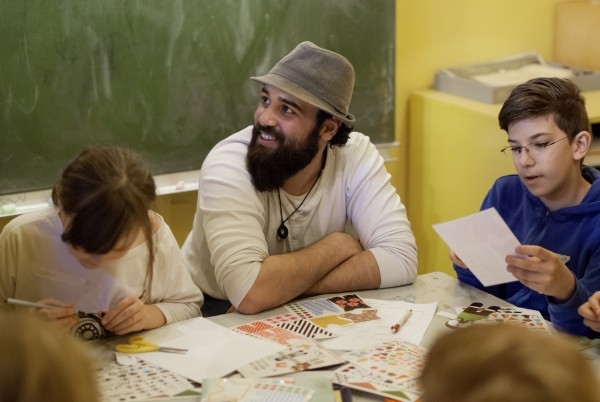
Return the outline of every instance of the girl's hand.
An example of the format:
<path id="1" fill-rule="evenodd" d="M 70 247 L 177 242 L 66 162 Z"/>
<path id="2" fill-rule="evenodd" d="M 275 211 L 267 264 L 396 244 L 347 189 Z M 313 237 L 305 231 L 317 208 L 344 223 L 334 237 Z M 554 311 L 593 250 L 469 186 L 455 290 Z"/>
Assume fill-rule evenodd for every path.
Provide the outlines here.
<path id="1" fill-rule="evenodd" d="M 54 299 L 44 299 L 39 301 L 39 303 L 58 307 L 60 308 L 52 308 L 44 309 L 46 308 L 37 309 L 36 312 L 45 318 L 53 322 L 60 328 L 68 330 L 80 320 L 76 312 L 74 305 L 69 305 Z"/>
<path id="2" fill-rule="evenodd" d="M 138 297 L 132 296 L 128 296 L 122 300 L 102 316 L 102 325 L 108 330 L 118 335 L 121 335 L 146 329 L 151 329 L 159 327 L 165 324 L 166 320 L 160 309 L 153 305 L 145 305 Z"/>

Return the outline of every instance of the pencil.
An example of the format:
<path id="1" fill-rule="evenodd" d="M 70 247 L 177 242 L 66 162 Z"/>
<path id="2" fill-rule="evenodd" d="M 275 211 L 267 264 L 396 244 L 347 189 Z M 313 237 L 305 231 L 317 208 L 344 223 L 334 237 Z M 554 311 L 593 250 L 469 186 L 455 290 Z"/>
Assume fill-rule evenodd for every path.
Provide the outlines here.
<path id="1" fill-rule="evenodd" d="M 64 308 L 57 306 L 49 305 L 41 303 L 32 302 L 24 300 L 12 298 L 7 298 L 6 301 L 9 304 L 11 304 L 34 308 L 51 309 Z"/>
<path id="2" fill-rule="evenodd" d="M 392 333 L 397 333 L 400 329 L 408 320 L 412 314 L 412 309 L 405 312 L 398 321 L 398 322 L 392 325 L 391 328 Z"/>

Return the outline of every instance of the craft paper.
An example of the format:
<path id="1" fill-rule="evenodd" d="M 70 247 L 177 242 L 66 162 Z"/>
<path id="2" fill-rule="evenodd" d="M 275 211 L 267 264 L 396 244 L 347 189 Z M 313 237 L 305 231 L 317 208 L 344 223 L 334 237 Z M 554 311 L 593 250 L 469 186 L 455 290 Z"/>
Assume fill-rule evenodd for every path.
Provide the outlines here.
<path id="1" fill-rule="evenodd" d="M 256 379 L 233 378 L 221 379 L 215 379 L 211 378 L 206 380 L 206 388 L 203 393 L 202 402 L 273 402 L 277 401 L 294 402 L 308 402 L 311 398 L 314 392 L 310 389 L 302 387 L 280 380 Z"/>
<path id="2" fill-rule="evenodd" d="M 526 328 L 537 331 L 552 333 L 553 329 L 551 327 L 539 311 L 529 309 L 507 306 L 503 307 L 495 306 L 490 306 L 484 307 L 481 302 L 473 302 L 468 307 L 462 308 L 457 308 L 457 316 L 446 323 L 446 326 L 450 328 L 460 328 L 472 325 L 490 325 L 504 323 Z"/>
<path id="3" fill-rule="evenodd" d="M 270 379 L 245 379 L 236 374 L 226 379 L 206 379 L 203 383 L 204 396 L 203 402 L 221 402 L 225 401 L 230 402 L 247 401 L 246 396 L 250 397 L 251 395 L 256 399 L 249 399 L 253 402 L 292 402 L 298 400 L 295 394 L 288 392 L 292 389 L 279 388 L 279 390 L 289 391 L 284 393 L 273 393 L 272 391 L 260 392 L 260 395 L 252 395 L 256 384 L 275 384 L 279 386 L 294 386 L 299 388 L 298 391 L 303 397 L 308 395 L 310 402 L 335 402 L 332 384 L 327 372 L 296 372 L 282 377 Z M 238 391 L 247 391 L 247 394 L 230 394 L 229 392 L 232 381 L 237 385 Z"/>
<path id="4" fill-rule="evenodd" d="M 370 306 L 375 308 L 380 319 L 356 323 L 352 325 L 337 326 L 333 325 L 327 327 L 329 331 L 333 332 L 337 337 L 322 341 L 322 345 L 330 349 L 341 350 L 352 350 L 373 347 L 387 340 L 404 340 L 419 345 L 434 316 L 437 306 L 437 302 L 426 304 L 417 304 L 400 301 L 392 301 L 372 299 L 363 300 Z M 391 332 L 391 326 L 398 321 L 403 312 L 408 310 L 413 311 L 410 317 L 397 333 Z"/>
<path id="5" fill-rule="evenodd" d="M 333 381 L 338 384 L 403 401 L 417 401 L 422 391 L 417 381 L 425 362 L 426 350 L 408 342 L 394 340 L 385 342 L 376 347 L 346 353 L 342 357 L 351 362 L 334 371 Z"/>
<path id="6" fill-rule="evenodd" d="M 309 339 L 290 339 L 288 342 L 288 348 L 283 351 L 274 354 L 260 359 L 238 368 L 237 371 L 245 377 L 250 377 L 255 378 L 262 377 L 266 377 L 332 366 L 341 364 L 345 362 L 334 353 L 322 346 L 316 341 Z"/>
<path id="7" fill-rule="evenodd" d="M 505 256 L 510 255 L 515 255 L 515 249 L 520 243 L 494 208 L 490 208 L 459 219 L 433 225 L 433 228 L 438 234 L 479 280 L 485 286 L 496 285 L 516 281 L 515 277 L 506 269 Z"/>
<path id="8" fill-rule="evenodd" d="M 136 364 L 123 366 L 115 362 L 108 362 L 97 369 L 97 378 L 101 402 L 147 400 L 162 397 L 171 397 L 186 392 L 194 392 L 200 396 L 200 390 L 184 377 L 154 365 L 136 359 Z"/>
<path id="9" fill-rule="evenodd" d="M 303 338 L 324 339 L 333 337 L 335 335 L 314 324 L 296 315 L 290 313 L 282 315 L 268 318 L 240 325 L 234 328 L 235 331 L 273 340 L 280 343 L 286 344 L 286 340 L 290 338 Z"/>
<path id="10" fill-rule="evenodd" d="M 241 334 L 214 323 L 202 317 L 200 317 L 186 322 L 172 330 L 162 339 L 160 331 L 144 333 L 145 340 L 164 346 L 188 349 L 188 353 L 180 354 L 156 352 L 146 353 L 141 356 L 144 360 L 198 382 L 202 382 L 204 378 L 222 377 L 234 371 L 243 365 L 285 349 L 285 346 L 278 343 Z"/>

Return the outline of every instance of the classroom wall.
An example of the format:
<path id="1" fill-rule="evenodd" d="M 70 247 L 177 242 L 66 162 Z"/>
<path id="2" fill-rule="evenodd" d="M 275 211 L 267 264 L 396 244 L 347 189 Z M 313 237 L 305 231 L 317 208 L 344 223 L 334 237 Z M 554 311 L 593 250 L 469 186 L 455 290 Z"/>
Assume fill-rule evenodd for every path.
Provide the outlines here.
<path id="1" fill-rule="evenodd" d="M 484 61 L 499 57 L 527 51 L 538 51 L 545 59 L 551 60 L 553 55 L 554 31 L 554 5 L 562 0 L 455 0 L 451 1 L 439 0 L 397 0 L 396 15 L 396 104 L 397 139 L 402 145 L 400 155 L 402 162 L 392 173 L 397 178 L 399 195 L 404 196 L 409 189 L 410 184 L 406 182 L 407 159 L 408 97 L 412 91 L 432 87 L 434 75 L 437 70 L 446 67 Z M 457 164 L 461 157 L 457 154 Z"/>

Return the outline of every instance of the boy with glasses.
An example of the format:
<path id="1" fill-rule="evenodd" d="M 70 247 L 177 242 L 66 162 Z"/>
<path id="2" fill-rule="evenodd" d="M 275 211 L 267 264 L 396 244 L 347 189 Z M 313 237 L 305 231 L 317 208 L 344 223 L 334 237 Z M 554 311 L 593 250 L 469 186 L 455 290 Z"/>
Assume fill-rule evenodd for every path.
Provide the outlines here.
<path id="1" fill-rule="evenodd" d="M 518 281 L 485 288 L 467 268 L 457 255 L 451 251 L 450 256 L 459 280 L 480 288 L 517 306 L 540 311 L 559 330 L 578 335 L 599 336 L 583 324 L 583 319 L 576 310 L 600 287 L 600 180 L 600 172 L 582 164 L 592 142 L 591 128 L 585 106 L 585 101 L 578 87 L 568 79 L 550 78 L 536 78 L 516 87 L 502 106 L 499 116 L 500 128 L 507 132 L 509 145 L 501 151 L 512 157 L 517 174 L 499 178 L 485 197 L 481 209 L 496 208 L 522 245 L 516 248 L 515 254 L 506 256 L 507 269 Z"/>

